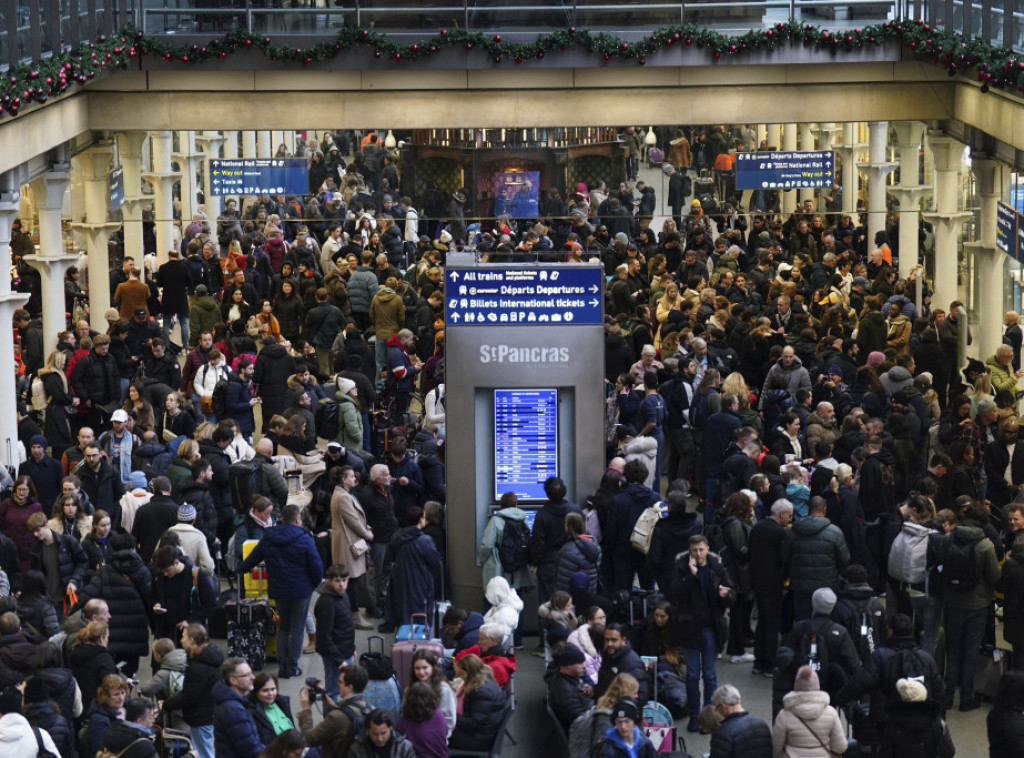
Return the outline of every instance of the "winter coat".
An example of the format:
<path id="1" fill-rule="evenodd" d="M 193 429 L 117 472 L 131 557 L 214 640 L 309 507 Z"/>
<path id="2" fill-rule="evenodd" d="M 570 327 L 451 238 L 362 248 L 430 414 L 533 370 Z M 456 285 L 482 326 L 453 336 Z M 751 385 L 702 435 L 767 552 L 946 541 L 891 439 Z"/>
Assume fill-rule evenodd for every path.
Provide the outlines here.
<path id="1" fill-rule="evenodd" d="M 811 383 L 809 373 L 798 357 L 794 357 L 790 367 L 783 366 L 781 357 L 770 369 L 764 383 L 761 395 L 761 410 L 764 410 L 764 399 L 768 392 L 775 389 L 787 390 L 795 402 L 797 390 L 801 388 L 811 389 Z"/>
<path id="2" fill-rule="evenodd" d="M 311 536 L 300 526 L 283 523 L 265 530 L 263 537 L 241 566 L 239 572 L 245 574 L 265 560 L 268 577 L 268 594 L 272 599 L 293 600 L 310 597 L 313 591 L 320 585 L 323 574 L 323 565 Z"/>
<path id="3" fill-rule="evenodd" d="M 99 471 L 93 471 L 89 465 L 84 465 L 76 471 L 82 483 L 82 488 L 95 508 L 105 510 L 111 518 L 112 524 L 120 524 L 120 507 L 119 502 L 123 494 L 124 489 L 118 474 L 105 460 L 101 460 Z"/>
<path id="4" fill-rule="evenodd" d="M 487 680 L 483 685 L 462 699 L 462 712 L 458 716 L 455 728 L 449 740 L 449 747 L 470 750 L 489 750 L 496 737 L 504 715 L 506 704 L 505 694 L 494 681 Z"/>
<path id="5" fill-rule="evenodd" d="M 537 512 L 529 542 L 530 562 L 531 566 L 539 566 L 543 564 L 554 564 L 559 550 L 567 539 L 564 526 L 565 516 L 571 512 L 581 513 L 579 507 L 570 502 L 554 503 L 549 501 Z"/>
<path id="6" fill-rule="evenodd" d="M 989 744 L 989 758 L 1024 758 L 1024 714 L 1012 708 L 1007 704 L 997 704 L 989 713 L 986 718 L 988 740 Z"/>
<path id="7" fill-rule="evenodd" d="M 783 710 L 777 715 L 772 731 L 774 754 L 777 758 L 832 758 L 832 754 L 841 755 L 846 751 L 848 741 L 837 711 L 829 705 L 829 693 L 818 690 L 789 692 L 783 699 Z"/>
<path id="8" fill-rule="evenodd" d="M 394 497 L 394 507 L 396 515 L 400 523 L 405 523 L 405 515 L 409 508 L 420 505 L 425 488 L 422 473 L 412 454 L 407 452 L 404 458 L 396 463 L 390 455 L 384 461 L 388 467 L 390 474 L 395 480 L 392 486 L 392 493 Z M 407 484 L 403 485 L 399 482 L 403 478 L 407 479 Z"/>
<path id="9" fill-rule="evenodd" d="M 74 644 L 71 652 L 70 661 L 72 671 L 81 691 L 83 711 L 87 711 L 90 705 L 95 699 L 98 687 L 106 675 L 119 673 L 113 658 L 107 648 L 95 643 Z"/>
<path id="10" fill-rule="evenodd" d="M 598 590 L 598 572 L 601 561 L 601 548 L 591 536 L 586 534 L 574 538 L 566 542 L 558 552 L 555 563 L 554 590 L 569 592 L 574 573 L 581 571 L 586 574 L 588 582 L 588 591 L 595 594 Z"/>
<path id="11" fill-rule="evenodd" d="M 274 300 L 272 310 L 273 315 L 277 318 L 282 336 L 290 341 L 297 339 L 300 335 L 303 318 L 303 301 L 295 290 L 289 295 L 280 294 Z"/>
<path id="12" fill-rule="evenodd" d="M 89 755 L 95 755 L 103 746 L 105 736 L 111 727 L 119 721 L 118 711 L 108 706 L 102 706 L 95 700 L 89 708 L 85 709 L 87 729 L 87 742 L 89 749 Z M 83 706 L 84 704 L 84 692 L 83 694 Z"/>
<path id="13" fill-rule="evenodd" d="M 623 553 L 632 551 L 630 544 L 630 536 L 637 521 L 645 509 L 659 501 L 658 495 L 651 489 L 641 484 L 634 483 L 629 485 L 613 498 L 610 510 L 604 530 L 605 543 L 604 548 L 606 552 Z"/>
<path id="14" fill-rule="evenodd" d="M 679 553 L 688 551 L 689 537 L 702 532 L 702 521 L 697 513 L 671 512 L 657 522 L 652 535 L 651 546 L 647 556 L 649 564 L 660 588 L 670 588 L 675 575 L 675 558 Z"/>
<path id="15" fill-rule="evenodd" d="M 523 601 L 516 592 L 503 577 L 495 577 L 485 586 L 485 599 L 491 606 L 484 615 L 484 623 L 499 623 L 505 628 L 505 636 L 502 642 L 503 647 L 510 649 L 512 645 L 513 632 L 517 628 L 520 615 L 524 607 Z"/>
<path id="16" fill-rule="evenodd" d="M 726 716 L 718 730 L 714 732 L 711 738 L 711 754 L 717 758 L 772 758 L 773 753 L 772 734 L 768 726 L 762 719 L 744 711 L 740 711 Z"/>
<path id="17" fill-rule="evenodd" d="M 1004 593 L 1004 623 L 1003 636 L 1006 641 L 1013 645 L 1015 649 L 1024 648 L 1024 545 L 1015 545 L 1003 564 L 1000 580 L 995 587 Z"/>
<path id="18" fill-rule="evenodd" d="M 214 686 L 212 691 L 214 703 L 213 723 L 216 755 L 220 758 L 254 758 L 266 747 L 260 739 L 256 724 L 244 698 L 222 681 L 218 681 Z"/>
<path id="19" fill-rule="evenodd" d="M 317 590 L 319 596 L 314 606 L 313 613 L 316 623 L 316 652 L 326 659 L 337 660 L 346 660 L 355 654 L 355 627 L 348 595 L 344 593 L 339 596 L 325 580 Z"/>
<path id="20" fill-rule="evenodd" d="M 770 596 L 781 596 L 785 577 L 783 554 L 783 547 L 788 538 L 788 531 L 772 518 L 764 518 L 753 526 L 748 536 L 748 564 L 757 568 L 751 574 L 751 590 Z"/>
<path id="21" fill-rule="evenodd" d="M 369 313 L 372 302 L 380 287 L 375 273 L 371 267 L 361 265 L 352 273 L 348 283 L 349 297 L 353 313 Z"/>
<path id="22" fill-rule="evenodd" d="M 791 538 L 784 545 L 783 558 L 789 565 L 792 588 L 812 591 L 824 586 L 838 590 L 840 574 L 850 560 L 850 553 L 841 529 L 822 516 L 809 516 L 799 520 L 793 525 Z"/>
<path id="23" fill-rule="evenodd" d="M 602 652 L 601 663 L 598 674 L 597 685 L 594 689 L 597 698 L 603 695 L 612 681 L 618 674 L 627 673 L 635 677 L 639 683 L 639 695 L 637 699 L 637 703 L 645 703 L 650 699 L 651 689 L 650 675 L 637 653 L 627 642 L 626 644 L 612 655 Z"/>
<path id="24" fill-rule="evenodd" d="M 324 302 L 316 305 L 309 311 L 305 318 L 303 332 L 307 341 L 318 347 L 330 347 L 343 325 L 343 315 L 340 309 L 330 303 Z"/>
<path id="25" fill-rule="evenodd" d="M 262 702 L 255 699 L 251 692 L 246 703 L 253 718 L 260 739 L 264 744 L 268 744 L 274 740 L 277 735 Z M 279 694 L 274 703 L 294 725 L 290 704 L 290 699 L 287 695 Z"/>
<path id="26" fill-rule="evenodd" d="M 810 414 L 807 419 L 805 433 L 806 443 L 803 447 L 807 457 L 813 457 L 818 442 L 826 442 L 832 447 L 838 434 L 835 419 L 825 420 L 815 411 Z"/>
<path id="27" fill-rule="evenodd" d="M 162 657 L 159 663 L 159 668 L 150 679 L 140 685 L 140 695 L 154 699 L 163 700 L 171 697 L 171 675 L 176 674 L 180 675 L 179 679 L 182 686 L 188 663 L 188 655 L 184 649 L 176 648 Z M 181 686 L 175 688 L 180 692 Z"/>
<path id="28" fill-rule="evenodd" d="M 393 617 L 398 624 L 406 623 L 413 613 L 428 613 L 434 598 L 434 571 L 440 565 L 441 557 L 432 539 L 414 525 L 399 531 L 389 542 L 384 566 L 395 565 L 392 571 L 391 598 Z"/>
<path id="29" fill-rule="evenodd" d="M 53 371 L 42 375 L 44 390 L 48 402 L 45 417 L 44 432 L 48 442 L 54 448 L 68 447 L 76 443 L 69 422 L 70 414 L 67 409 L 73 404 L 73 396 L 71 392 L 71 385 L 59 371 Z"/>
<path id="30" fill-rule="evenodd" d="M 703 590 L 699 574 L 702 569 L 698 569 L 698 575 L 694 575 L 689 568 L 689 554 L 683 553 L 678 558 L 676 564 L 676 576 L 670 588 L 670 598 L 677 610 L 674 615 L 677 646 L 685 648 L 698 649 L 703 628 L 709 627 L 715 632 L 717 650 L 722 651 L 727 640 L 728 628 L 725 613 L 735 600 L 735 592 L 731 591 L 723 598 L 717 590 L 721 586 L 732 588 L 732 583 L 724 566 L 716 555 L 708 553 L 706 568 L 708 574 L 706 595 Z"/>
<path id="31" fill-rule="evenodd" d="M 891 579 L 911 585 L 915 589 L 923 592 L 927 573 L 927 554 L 929 535 L 939 533 L 925 525 L 905 521 L 890 548 L 888 556 L 888 572 Z"/>
<path id="32" fill-rule="evenodd" d="M 658 443 L 656 437 L 646 436 L 639 436 L 630 441 L 620 443 L 620 450 L 627 463 L 634 460 L 639 460 L 644 464 L 647 470 L 647 476 L 642 484 L 646 487 L 652 488 L 655 481 L 655 472 L 658 449 Z"/>
<path id="33" fill-rule="evenodd" d="M 79 542 L 71 536 L 53 533 L 53 537 L 56 544 L 60 578 L 59 582 L 62 596 L 66 585 L 70 582 L 74 582 L 79 589 L 83 586 L 88 563 L 84 550 Z M 31 568 L 46 573 L 42 558 L 42 543 L 37 540 L 31 551 Z M 58 603 L 61 598 L 50 598 Z"/>
<path id="34" fill-rule="evenodd" d="M 516 507 L 502 509 L 494 513 L 488 521 L 483 534 L 478 552 L 478 561 L 482 567 L 482 580 L 485 587 L 495 576 L 503 576 L 514 589 L 521 589 L 534 586 L 534 581 L 528 565 L 522 567 L 514 572 L 508 572 L 503 569 L 500 559 L 499 550 L 507 520 L 514 521 L 526 521 L 526 512 Z"/>
<path id="35" fill-rule="evenodd" d="M 70 756 L 74 755 L 76 736 L 72 728 L 70 720 L 64 716 L 54 704 L 48 701 L 34 703 L 24 708 L 24 716 L 32 727 L 48 733 L 56 746 L 61 756 Z"/>
<path id="36" fill-rule="evenodd" d="M 75 393 L 83 403 L 89 401 L 98 405 L 105 405 L 117 400 L 120 396 L 120 376 L 116 360 L 109 352 L 102 357 L 93 350 L 81 358 L 77 363 L 71 377 L 71 383 Z"/>
<path id="37" fill-rule="evenodd" d="M 374 541 L 380 544 L 388 544 L 393 536 L 398 530 L 398 523 L 394 513 L 394 502 L 389 488 L 384 492 L 369 483 L 357 489 L 354 493 L 365 513 L 368 527 L 373 531 Z"/>
<path id="38" fill-rule="evenodd" d="M 595 647 L 590 637 L 588 624 L 583 624 L 570 633 L 566 643 L 573 645 L 582 651 L 584 655 L 585 673 L 590 680 L 594 682 L 598 680 L 602 657 L 602 651 Z"/>
<path id="39" fill-rule="evenodd" d="M 974 542 L 977 582 L 973 586 L 965 588 L 954 587 L 950 585 L 944 585 L 944 596 L 947 606 L 976 610 L 990 606 L 992 602 L 993 588 L 1000 578 L 1001 571 L 993 544 L 990 540 L 986 539 L 984 531 L 975 522 L 963 521 L 950 534 L 933 537 L 931 542 L 932 554 L 940 541 L 949 540 Z"/>
<path id="40" fill-rule="evenodd" d="M 189 344 L 198 344 L 200 335 L 205 332 L 212 333 L 215 325 L 221 318 L 220 309 L 211 294 L 195 298 L 189 312 Z"/>
<path id="41" fill-rule="evenodd" d="M 27 756 L 38 755 L 38 742 L 29 722 L 20 713 L 10 712 L 0 717 L 0 753 L 6 756 Z M 51 737 L 45 730 L 40 733 L 44 748 L 54 754 L 67 755 L 57 752 L 58 748 Z"/>
<path id="42" fill-rule="evenodd" d="M 211 643 L 190 657 L 185 668 L 185 674 L 182 691 L 164 700 L 164 711 L 181 710 L 185 722 L 191 726 L 209 725 L 213 722 L 215 701 L 213 695 L 213 687 L 221 680 L 220 667 L 224 659 L 224 654 L 221 648 Z"/>
<path id="43" fill-rule="evenodd" d="M 368 543 L 373 542 L 374 534 L 368 526 L 365 512 L 357 499 L 343 487 L 337 486 L 331 498 L 331 550 L 333 562 L 347 565 L 352 580 L 362 576 L 366 573 L 366 553 L 357 557 L 351 550 L 352 544 L 361 538 Z"/>
<path id="44" fill-rule="evenodd" d="M 61 492 L 61 481 L 63 477 L 63 472 L 60 462 L 49 456 L 44 455 L 41 461 L 37 461 L 31 456 L 18 467 L 18 476 L 29 476 L 35 485 L 37 499 L 42 503 L 50 503 L 55 501 Z M 82 516 L 88 518 L 83 512 Z"/>
<path id="45" fill-rule="evenodd" d="M 942 718 L 942 709 L 939 703 L 928 701 L 921 702 L 896 702 L 888 708 L 888 723 L 882 735 L 882 742 L 879 754 L 882 758 L 953 758 L 955 750 L 948 728 Z M 998 755 L 1011 755 L 1016 753 L 1004 753 Z M 990 715 L 994 714 L 999 709 L 994 709 Z M 1015 748 L 1021 747 L 1018 741 Z M 992 747 L 990 735 L 990 751 Z M 989 752 L 994 756 L 996 752 Z"/>
<path id="46" fill-rule="evenodd" d="M 37 595 L 31 596 L 23 595 L 18 598 L 17 613 L 24 631 L 38 640 L 46 640 L 60 632 L 60 624 L 53 603 L 43 595 Z"/>
<path id="47" fill-rule="evenodd" d="M 145 656 L 149 651 L 148 635 L 149 629 L 149 620 L 146 602 L 151 590 L 151 574 L 138 553 L 133 550 L 122 550 L 113 553 L 108 564 L 102 567 L 80 592 L 80 600 L 83 604 L 89 600 L 97 598 L 105 600 L 111 613 L 109 651 L 116 660 Z"/>
<path id="48" fill-rule="evenodd" d="M 192 561 L 185 555 L 178 558 L 185 568 L 174 577 L 165 577 L 161 571 L 154 576 L 151 595 L 147 603 L 148 608 L 159 602 L 167 612 L 162 614 L 154 614 L 151 621 L 154 637 L 169 637 L 173 639 L 178 633 L 177 624 L 182 621 L 207 624 L 209 616 L 217 606 L 219 597 L 217 588 L 209 575 L 199 570 L 194 577 Z M 193 587 L 198 589 L 198 603 L 193 602 Z"/>
<path id="49" fill-rule="evenodd" d="M 158 758 L 159 754 L 153 737 L 149 735 L 141 728 L 120 720 L 115 720 L 110 726 L 103 738 L 103 747 L 112 752 L 120 758 Z"/>
<path id="50" fill-rule="evenodd" d="M 337 397 L 338 419 L 338 433 L 334 439 L 338 441 L 347 449 L 353 450 L 362 448 L 363 430 L 363 424 L 360 409 L 355 399 L 349 395 Z"/>
<path id="51" fill-rule="evenodd" d="M 417 754 L 413 744 L 397 731 L 393 731 L 386 758 L 416 758 Z M 365 736 L 352 745 L 348 754 L 349 758 L 377 758 L 381 755 L 380 750 L 370 741 L 369 736 Z"/>
<path id="52" fill-rule="evenodd" d="M 37 512 L 42 512 L 42 507 L 37 501 L 33 500 L 19 506 L 11 497 L 0 503 L 0 532 L 12 541 L 17 551 L 19 567 L 22 575 L 31 569 L 31 552 L 36 540 L 26 525 L 30 516 Z"/>
<path id="53" fill-rule="evenodd" d="M 144 505 L 136 512 L 131 531 L 138 547 L 138 553 L 144 563 L 148 564 L 159 542 L 160 538 L 167 529 L 177 524 L 177 503 L 165 495 L 156 495 L 150 502 Z"/>

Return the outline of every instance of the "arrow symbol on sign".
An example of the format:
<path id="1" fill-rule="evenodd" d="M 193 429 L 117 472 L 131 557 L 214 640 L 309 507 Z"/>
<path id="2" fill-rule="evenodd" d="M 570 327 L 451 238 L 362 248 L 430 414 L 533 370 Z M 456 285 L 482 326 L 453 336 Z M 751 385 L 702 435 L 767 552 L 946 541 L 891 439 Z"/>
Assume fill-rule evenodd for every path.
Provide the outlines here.
<path id="1" fill-rule="evenodd" d="M 452 271 L 451 273 L 451 277 L 452 281 L 458 281 L 458 272 L 456 271 Z"/>
<path id="2" fill-rule="evenodd" d="M 451 320 L 456 323 L 459 319 L 459 313 L 455 313 L 451 314 Z"/>
<path id="3" fill-rule="evenodd" d="M 590 289 L 591 293 L 596 293 L 598 292 L 600 288 L 596 285 L 592 285 Z"/>
<path id="4" fill-rule="evenodd" d="M 596 307 L 600 305 L 600 301 L 599 301 L 595 299 L 591 301 L 590 301 L 592 305 Z"/>
<path id="5" fill-rule="evenodd" d="M 220 174 L 220 172 L 216 171 L 216 170 L 212 172 L 214 176 L 219 176 Z"/>

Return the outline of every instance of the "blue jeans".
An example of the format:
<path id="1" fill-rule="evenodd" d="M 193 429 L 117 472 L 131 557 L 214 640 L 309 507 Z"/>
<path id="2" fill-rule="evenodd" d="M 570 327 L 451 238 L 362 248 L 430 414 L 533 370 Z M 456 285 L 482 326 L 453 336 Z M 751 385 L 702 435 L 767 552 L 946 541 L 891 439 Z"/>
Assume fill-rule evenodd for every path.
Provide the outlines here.
<path id="1" fill-rule="evenodd" d="M 945 677 L 946 689 L 944 696 L 947 704 L 952 701 L 955 690 L 959 685 L 961 700 L 974 697 L 973 687 L 975 666 L 987 623 L 988 608 L 971 609 L 947 606 L 945 627 L 946 633 L 946 673 Z"/>
<path id="2" fill-rule="evenodd" d="M 376 371 L 378 376 L 381 370 L 386 368 L 387 364 L 387 347 L 385 339 L 375 339 L 375 351 Z"/>
<path id="3" fill-rule="evenodd" d="M 214 728 L 212 724 L 199 726 L 190 726 L 189 729 L 193 745 L 199 758 L 216 758 L 214 746 Z"/>
<path id="4" fill-rule="evenodd" d="M 355 656 L 344 659 L 321 655 L 324 668 L 324 679 L 323 681 L 324 689 L 334 702 L 338 702 L 340 698 L 339 685 L 338 687 L 339 676 L 338 671 L 342 665 L 355 663 Z"/>
<path id="5" fill-rule="evenodd" d="M 183 352 L 188 350 L 189 334 L 189 316 L 187 309 L 179 314 L 164 314 L 163 323 L 163 337 L 165 344 L 170 345 L 170 334 L 173 327 L 173 323 L 176 318 L 181 331 L 182 345 Z"/>
<path id="6" fill-rule="evenodd" d="M 310 597 L 296 599 L 287 599 L 275 598 L 277 610 L 279 615 L 278 648 L 278 659 L 279 671 L 291 676 L 297 668 L 297 662 L 303 646 L 303 638 Z"/>
<path id="7" fill-rule="evenodd" d="M 923 631 L 921 649 L 930 655 L 934 656 L 937 645 L 942 618 L 943 602 L 942 597 L 920 596 L 911 596 L 910 600 L 914 614 L 915 626 L 921 626 Z"/>
<path id="8" fill-rule="evenodd" d="M 686 680 L 687 700 L 691 716 L 696 717 L 701 710 L 700 681 L 702 677 L 704 684 L 704 705 L 710 705 L 712 693 L 718 688 L 717 675 L 717 657 L 718 651 L 714 630 L 710 627 L 701 629 L 700 648 L 683 648 L 686 665 Z"/>

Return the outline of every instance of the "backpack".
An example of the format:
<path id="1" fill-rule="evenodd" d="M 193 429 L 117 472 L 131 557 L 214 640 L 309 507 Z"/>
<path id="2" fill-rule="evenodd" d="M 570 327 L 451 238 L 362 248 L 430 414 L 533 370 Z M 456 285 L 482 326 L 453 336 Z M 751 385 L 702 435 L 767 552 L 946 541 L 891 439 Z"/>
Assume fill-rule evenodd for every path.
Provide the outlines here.
<path id="1" fill-rule="evenodd" d="M 501 539 L 498 546 L 498 557 L 502 565 L 503 571 L 507 573 L 512 573 L 526 567 L 529 563 L 529 551 L 530 529 L 524 520 L 513 520 L 502 517 L 504 522 Z"/>
<path id="2" fill-rule="evenodd" d="M 60 758 L 59 756 L 46 748 L 42 739 L 40 727 L 31 726 L 37 745 L 37 758 Z M 98 756 L 104 756 L 102 755 L 108 751 L 105 750 L 98 753 Z"/>
<path id="3" fill-rule="evenodd" d="M 213 415 L 219 420 L 224 418 L 228 415 L 227 410 L 227 399 L 226 394 L 229 380 L 225 379 L 218 379 L 213 389 L 211 397 L 211 407 Z M 204 383 L 207 373 L 210 368 L 210 364 L 206 364 L 203 369 Z"/>
<path id="4" fill-rule="evenodd" d="M 185 673 L 182 671 L 170 671 L 167 684 L 167 696 L 172 697 L 180 693 L 183 688 Z"/>
<path id="5" fill-rule="evenodd" d="M 645 555 L 649 553 L 654 529 L 666 508 L 662 500 L 644 509 L 634 526 L 630 539 L 630 546 Z"/>
<path id="6" fill-rule="evenodd" d="M 860 660 L 865 663 L 882 643 L 886 636 L 885 621 L 885 609 L 884 602 L 875 596 L 862 601 L 844 599 L 840 601 L 848 603 L 851 612 L 848 620 L 853 627 L 847 626 L 847 630 L 852 638 Z M 845 617 L 841 619 L 836 620 L 847 621 Z"/>
<path id="7" fill-rule="evenodd" d="M 828 686 L 827 681 L 830 668 L 830 659 L 828 642 L 825 637 L 833 623 L 829 622 L 828 626 L 821 628 L 808 624 L 803 626 L 800 635 L 795 642 L 795 655 L 793 665 L 794 672 L 804 665 L 811 665 L 817 673 L 821 690 L 826 691 Z M 816 642 L 816 648 L 812 651 L 812 642 Z M 816 663 L 812 664 L 812 653 Z M 826 632 L 823 635 L 819 631 Z"/>
<path id="8" fill-rule="evenodd" d="M 699 429 L 703 429 L 704 423 L 711 413 L 708 404 L 708 398 L 711 393 L 715 391 L 711 388 L 706 388 L 695 394 L 689 406 L 689 421 L 691 425 Z"/>
<path id="9" fill-rule="evenodd" d="M 336 438 L 339 430 L 339 409 L 336 401 L 324 398 L 320 400 L 316 408 L 314 418 L 317 435 L 328 440 L 332 440 Z"/>
<path id="10" fill-rule="evenodd" d="M 251 506 L 251 495 L 262 493 L 262 462 L 254 460 L 249 461 L 239 461 L 230 465 L 229 474 L 230 491 L 233 505 L 237 513 L 244 515 Z"/>
<path id="11" fill-rule="evenodd" d="M 975 542 L 957 538 L 955 531 L 943 539 L 939 546 L 938 555 L 940 562 L 939 570 L 942 582 L 947 588 L 962 590 L 975 586 L 979 580 L 975 547 Z"/>
<path id="12" fill-rule="evenodd" d="M 723 531 L 720 524 L 716 522 L 708 522 L 703 525 L 702 530 L 703 536 L 707 539 L 709 551 L 721 556 L 726 547 Z"/>
<path id="13" fill-rule="evenodd" d="M 29 403 L 31 410 L 38 412 L 42 412 L 46 410 L 47 404 L 47 399 L 42 379 L 36 376 L 32 378 L 30 389 Z"/>
<path id="14" fill-rule="evenodd" d="M 364 705 L 358 708 L 343 704 L 336 707 L 343 712 L 350 720 L 350 726 L 348 744 L 351 745 L 365 737 L 367 732 L 366 719 L 369 714 L 373 709 L 364 703 Z"/>
<path id="15" fill-rule="evenodd" d="M 897 658 L 898 676 L 888 681 L 895 683 L 898 679 L 903 678 L 914 680 L 922 684 L 927 688 L 929 684 L 925 665 L 918 653 L 917 648 L 900 648 L 896 655 Z"/>

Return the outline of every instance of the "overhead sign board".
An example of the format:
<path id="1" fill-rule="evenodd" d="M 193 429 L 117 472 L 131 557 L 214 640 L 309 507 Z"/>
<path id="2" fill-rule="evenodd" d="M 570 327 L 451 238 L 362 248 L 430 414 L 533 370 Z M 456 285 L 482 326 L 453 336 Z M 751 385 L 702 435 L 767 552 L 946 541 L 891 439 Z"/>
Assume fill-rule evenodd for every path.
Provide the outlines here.
<path id="1" fill-rule="evenodd" d="M 1018 215 L 1013 208 L 1001 201 L 997 206 L 996 247 L 1003 252 L 1014 257 L 1020 257 L 1016 253 L 1017 240 Z"/>
<path id="2" fill-rule="evenodd" d="M 308 194 L 308 172 L 306 160 L 301 158 L 275 158 L 271 159 L 209 159 L 211 195 Z"/>
<path id="3" fill-rule="evenodd" d="M 449 268 L 446 272 L 446 324 L 455 326 L 470 325 L 533 324 L 550 325 L 590 325 L 603 323 L 603 272 L 600 266 L 555 266 L 529 265 L 524 267 L 482 266 L 470 269 Z"/>
<path id="4" fill-rule="evenodd" d="M 1019 262 L 1024 263 L 1024 223 L 1021 223 L 1021 218 L 1018 214 L 1017 219 L 1018 223 L 1016 225 L 1016 243 L 1008 253 Z"/>
<path id="5" fill-rule="evenodd" d="M 544 483 L 549 477 L 558 476 L 558 393 L 556 389 L 495 389 L 494 394 L 494 451 L 495 459 L 494 498 L 499 501 L 505 492 L 514 492 L 519 499 L 545 501 Z"/>
<path id="6" fill-rule="evenodd" d="M 123 203 L 125 195 L 124 190 L 123 168 L 119 166 L 110 173 L 109 181 L 110 207 L 111 211 L 115 211 L 119 209 Z"/>
<path id="7" fill-rule="evenodd" d="M 811 151 L 807 152 L 736 152 L 736 189 L 781 189 L 830 188 L 833 184 L 835 160 L 833 151 Z"/>

